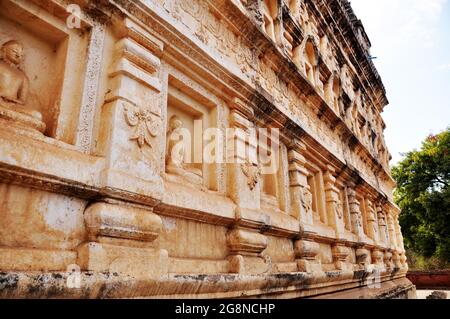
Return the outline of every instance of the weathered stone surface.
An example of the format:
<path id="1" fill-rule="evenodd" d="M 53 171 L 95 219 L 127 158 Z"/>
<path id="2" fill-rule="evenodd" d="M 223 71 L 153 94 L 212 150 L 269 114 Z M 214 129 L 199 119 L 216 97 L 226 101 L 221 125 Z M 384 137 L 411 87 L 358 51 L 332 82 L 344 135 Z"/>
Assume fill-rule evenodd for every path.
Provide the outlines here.
<path id="1" fill-rule="evenodd" d="M 447 299 L 447 294 L 446 292 L 438 291 L 434 291 L 431 295 L 427 296 L 426 300 L 427 299 Z"/>
<path id="2" fill-rule="evenodd" d="M 178 298 L 263 297 L 286 298 L 319 297 L 414 297 L 414 287 L 405 277 L 408 269 L 398 217 L 400 211 L 393 201 L 394 182 L 389 171 L 390 156 L 384 138 L 385 123 L 380 115 L 388 103 L 382 81 L 369 57 L 370 42 L 346 0 L 315 1 L 237 0 L 78 1 L 72 6 L 61 0 L 3 0 L 0 7 L 0 298 Z"/>

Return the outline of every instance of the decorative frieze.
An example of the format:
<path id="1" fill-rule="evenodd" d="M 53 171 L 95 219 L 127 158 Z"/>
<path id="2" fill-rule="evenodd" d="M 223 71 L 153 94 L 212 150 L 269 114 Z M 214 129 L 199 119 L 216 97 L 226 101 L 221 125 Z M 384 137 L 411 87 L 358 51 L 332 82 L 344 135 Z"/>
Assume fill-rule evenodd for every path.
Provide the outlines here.
<path id="1" fill-rule="evenodd" d="M 200 294 L 207 297 L 240 296 L 305 296 L 361 287 L 360 275 L 374 268 L 384 270 L 382 281 L 403 276 L 407 268 L 397 210 L 392 204 L 392 182 L 374 154 L 385 155 L 380 110 L 371 88 L 358 78 L 371 70 L 361 69 L 337 26 L 327 26 L 321 15 L 328 15 L 327 2 L 318 7 L 314 1 L 237 0 L 195 1 L 164 0 L 137 2 L 121 1 L 81 5 L 81 30 L 68 30 L 62 21 L 69 15 L 60 1 L 24 1 L 8 0 L 0 5 L 1 17 L 11 16 L 13 21 L 1 18 L 0 44 L 2 48 L 0 86 L 1 153 L 0 159 L 1 193 L 8 194 L 1 203 L 5 220 L 0 230 L 0 271 L 63 271 L 69 266 L 95 278 L 101 274 L 116 274 L 120 283 L 123 277 L 147 284 L 138 297 Z M 29 35 L 23 29 L 32 30 L 34 20 L 15 23 L 24 11 L 39 17 L 38 29 L 47 24 L 52 32 L 42 33 L 42 39 Z M 51 77 L 55 84 L 54 96 L 43 92 L 41 102 L 35 96 Z M 46 73 L 38 80 L 32 62 L 40 60 Z M 231 285 L 209 284 L 218 276 Z M 205 162 L 208 153 L 216 155 L 216 162 Z M 117 286 L 118 296 L 129 281 Z M 259 137 L 268 137 L 266 144 L 260 142 Z M 97 18 L 87 13 L 99 11 Z M 379 140 L 369 140 L 375 133 Z"/>

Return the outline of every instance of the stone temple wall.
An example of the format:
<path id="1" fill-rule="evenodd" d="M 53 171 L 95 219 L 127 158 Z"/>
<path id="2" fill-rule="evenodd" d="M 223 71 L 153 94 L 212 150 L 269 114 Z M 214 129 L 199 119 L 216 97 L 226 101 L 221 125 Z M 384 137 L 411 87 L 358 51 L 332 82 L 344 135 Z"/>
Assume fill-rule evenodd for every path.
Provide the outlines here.
<path id="1" fill-rule="evenodd" d="M 406 279 L 407 265 L 398 216 L 400 212 L 391 195 L 395 184 L 389 172 L 390 156 L 383 137 L 385 126 L 381 114 L 388 103 L 383 85 L 370 57 L 370 40 L 346 0 L 71 0 L 2 0 L 0 4 L 0 297 L 83 298 L 182 297 L 186 298 L 259 297 L 282 298 L 321 297 L 414 297 L 414 286 Z"/>

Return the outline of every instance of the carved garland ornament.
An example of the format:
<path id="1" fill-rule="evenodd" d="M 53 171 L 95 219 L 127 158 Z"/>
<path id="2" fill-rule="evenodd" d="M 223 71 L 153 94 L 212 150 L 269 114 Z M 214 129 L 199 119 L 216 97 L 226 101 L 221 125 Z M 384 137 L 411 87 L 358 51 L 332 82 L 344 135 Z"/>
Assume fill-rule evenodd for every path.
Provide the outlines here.
<path id="1" fill-rule="evenodd" d="M 146 144 L 152 148 L 151 139 L 157 136 L 160 132 L 160 128 L 161 128 L 159 115 L 156 114 L 147 109 L 142 107 L 124 103 L 124 111 L 125 117 L 127 124 L 134 128 L 133 132 L 130 137 L 130 140 L 136 140 L 140 149 Z"/>
<path id="2" fill-rule="evenodd" d="M 241 164 L 241 168 L 244 174 L 247 178 L 247 182 L 249 187 L 250 187 L 250 190 L 253 190 L 258 182 L 261 175 L 261 171 L 260 167 L 256 164 L 252 164 L 248 162 L 244 164 Z"/>

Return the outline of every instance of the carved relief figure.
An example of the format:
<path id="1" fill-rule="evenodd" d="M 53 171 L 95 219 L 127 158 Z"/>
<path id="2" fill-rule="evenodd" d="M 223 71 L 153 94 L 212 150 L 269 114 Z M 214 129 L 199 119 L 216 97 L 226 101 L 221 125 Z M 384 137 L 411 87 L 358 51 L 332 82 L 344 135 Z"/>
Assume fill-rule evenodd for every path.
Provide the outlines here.
<path id="1" fill-rule="evenodd" d="M 39 112 L 25 109 L 25 105 L 27 101 L 29 89 L 29 80 L 25 73 L 21 69 L 21 65 L 24 59 L 24 48 L 18 41 L 12 40 L 3 44 L 0 50 L 0 103 L 3 107 L 32 116 L 41 121 L 42 117 Z"/>
<path id="2" fill-rule="evenodd" d="M 313 200 L 311 191 L 310 190 L 310 186 L 306 186 L 308 187 L 303 188 L 303 195 L 302 202 L 303 208 L 304 208 L 306 213 L 308 214 L 311 212 L 312 208 L 312 204 Z"/>
<path id="3" fill-rule="evenodd" d="M 362 218 L 361 213 L 357 213 L 356 215 L 355 213 L 355 219 L 356 229 L 362 229 L 363 225 L 362 222 Z"/>
<path id="4" fill-rule="evenodd" d="M 330 77 L 326 86 L 325 95 L 326 99 L 330 104 L 333 108 L 337 114 L 340 114 L 340 79 L 337 73 L 338 72 L 334 72 Z"/>
<path id="5" fill-rule="evenodd" d="M 185 162 L 186 146 L 186 135 L 189 134 L 183 126 L 182 120 L 178 116 L 174 115 L 169 120 L 167 136 L 167 146 L 166 169 L 167 173 L 179 176 L 194 184 L 199 184 L 197 185 L 203 184 L 202 171 L 193 167 L 188 163 Z"/>
<path id="6" fill-rule="evenodd" d="M 371 201 L 369 201 L 368 204 L 368 212 L 369 220 L 372 224 L 374 240 L 378 238 L 378 226 L 376 220 L 377 222 L 377 215 L 373 205 Z"/>
<path id="7" fill-rule="evenodd" d="M 332 202 L 334 203 L 333 206 L 335 213 L 338 217 L 340 219 L 344 218 L 343 217 L 343 207 L 342 203 L 340 199 L 339 198 L 336 202 Z"/>
<path id="8" fill-rule="evenodd" d="M 260 167 L 256 164 L 252 164 L 248 162 L 240 165 L 244 174 L 247 178 L 247 182 L 250 189 L 251 190 L 253 190 L 256 186 L 258 182 L 261 175 L 261 171 Z"/>

